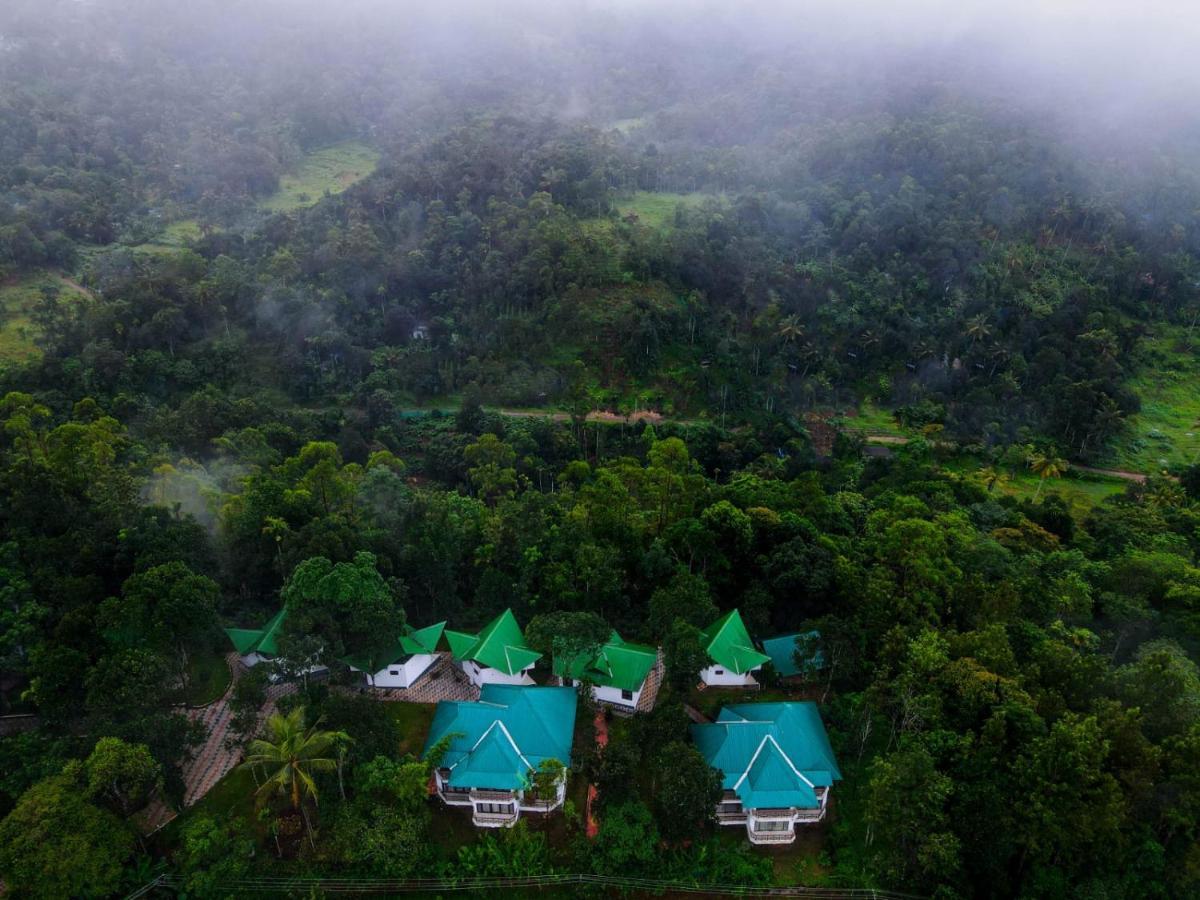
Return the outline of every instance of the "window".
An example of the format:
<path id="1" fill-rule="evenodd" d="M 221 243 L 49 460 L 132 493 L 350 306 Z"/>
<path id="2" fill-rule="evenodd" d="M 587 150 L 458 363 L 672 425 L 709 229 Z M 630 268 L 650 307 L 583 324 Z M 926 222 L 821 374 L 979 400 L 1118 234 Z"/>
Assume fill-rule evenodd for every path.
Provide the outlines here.
<path id="1" fill-rule="evenodd" d="M 476 813 L 493 814 L 510 815 L 513 811 L 511 804 L 507 803 L 487 802 L 476 803 Z"/>
<path id="2" fill-rule="evenodd" d="M 754 824 L 754 831 L 759 832 L 785 832 L 793 829 L 790 820 L 784 819 L 782 820 L 756 820 Z"/>
<path id="3" fill-rule="evenodd" d="M 395 676 L 400 674 L 400 670 L 398 669 L 389 669 L 389 674 Z"/>
<path id="4" fill-rule="evenodd" d="M 633 692 L 628 690 L 621 690 L 621 699 L 628 701 L 633 701 Z"/>
<path id="5" fill-rule="evenodd" d="M 725 674 L 723 669 L 717 668 L 715 669 L 714 670 L 714 674 L 718 676 Z"/>

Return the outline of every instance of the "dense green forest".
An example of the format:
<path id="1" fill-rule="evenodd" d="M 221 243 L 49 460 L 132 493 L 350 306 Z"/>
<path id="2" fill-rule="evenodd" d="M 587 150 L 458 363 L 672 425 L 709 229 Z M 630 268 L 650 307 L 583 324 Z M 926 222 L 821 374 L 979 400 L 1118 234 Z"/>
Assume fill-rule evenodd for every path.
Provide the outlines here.
<path id="1" fill-rule="evenodd" d="M 249 875 L 444 877 L 592 873 L 718 884 L 871 887 L 939 897 L 1200 897 L 1200 376 L 1192 334 L 1200 316 L 1200 130 L 1183 116 L 1117 119 L 1031 96 L 967 47 L 866 49 L 817 31 L 763 33 L 688 16 L 621 15 L 590 4 L 390 11 L 389 5 L 68 0 L 10 0 L 0 12 L 0 730 L 0 876 L 12 897 L 118 896 L 167 873 L 186 897 L 226 897 Z M 553 820 L 477 834 L 426 796 L 430 761 L 418 759 L 433 708 L 363 695 L 342 659 L 389 644 L 404 623 L 475 629 L 510 607 L 530 635 L 619 633 L 665 651 L 666 681 L 653 713 L 612 720 L 605 750 L 577 732 L 567 808 Z M 754 847 L 713 823 L 708 769 L 688 743 L 684 704 L 710 714 L 720 698 L 696 693 L 700 629 L 736 607 L 754 638 L 817 628 L 824 667 L 798 687 L 765 681 L 762 696 L 817 700 L 843 773 L 829 817 L 785 852 Z M 196 795 L 183 775 L 210 738 L 202 707 L 221 698 L 230 711 L 224 753 L 308 731 L 327 753 L 304 802 L 264 793 L 241 767 Z M 257 669 L 230 683 L 224 627 L 259 627 L 286 603 L 281 690 Z M 598 833 L 587 834 L 587 785 L 596 785 Z M 1078 467 L 1131 468 L 1120 482 Z M 327 680 L 304 677 L 314 661 L 331 666 Z M 290 717 L 260 721 L 267 700 Z"/>

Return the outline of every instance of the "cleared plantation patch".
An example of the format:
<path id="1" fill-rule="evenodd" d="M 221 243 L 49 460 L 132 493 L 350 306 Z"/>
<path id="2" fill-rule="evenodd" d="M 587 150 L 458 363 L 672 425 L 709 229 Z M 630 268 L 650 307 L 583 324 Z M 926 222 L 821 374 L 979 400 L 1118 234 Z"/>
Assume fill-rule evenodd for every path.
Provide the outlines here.
<path id="1" fill-rule="evenodd" d="M 1048 479 L 1041 493 L 1041 500 L 1055 493 L 1064 500 L 1075 519 L 1082 519 L 1096 506 L 1109 498 L 1123 493 L 1129 486 L 1129 482 L 1121 479 L 1070 470 L 1064 477 Z M 1026 469 L 1013 472 L 996 465 L 1002 471 L 1003 477 L 993 485 L 991 492 L 998 496 L 1013 496 L 1021 500 L 1034 498 L 1037 494 L 1040 478 Z M 962 456 L 941 464 L 945 469 L 966 477 L 970 477 L 985 467 L 986 463 L 976 457 Z"/>
<path id="2" fill-rule="evenodd" d="M 1142 341 L 1139 374 L 1126 384 L 1140 397 L 1141 411 L 1130 418 L 1128 431 L 1118 439 L 1105 463 L 1123 469 L 1145 473 L 1152 473 L 1193 464 L 1200 458 L 1200 330 L 1189 338 L 1187 328 L 1161 325 Z"/>
<path id="3" fill-rule="evenodd" d="M 852 429 L 864 431 L 867 435 L 898 436 L 904 436 L 906 432 L 896 420 L 892 411 L 876 406 L 869 401 L 861 402 L 855 415 L 847 415 L 845 419 L 846 426 Z"/>
<path id="4" fill-rule="evenodd" d="M 198 221 L 194 219 L 187 219 L 171 223 L 153 240 L 134 246 L 134 250 L 150 253 L 167 253 L 188 248 L 189 244 L 199 239 L 203 235 Z"/>
<path id="5" fill-rule="evenodd" d="M 617 201 L 616 207 L 620 216 L 636 215 L 641 223 L 649 227 L 664 230 L 674 227 L 676 209 L 680 206 L 698 206 L 710 195 L 697 192 L 689 193 L 680 193 L 637 191 L 631 197 Z"/>
<path id="6" fill-rule="evenodd" d="M 38 302 L 50 293 L 56 293 L 62 299 L 86 300 L 87 294 L 57 274 L 42 271 L 0 284 L 0 361 L 23 362 L 38 358 L 41 354 L 35 343 L 39 330 L 32 317 Z"/>
<path id="7" fill-rule="evenodd" d="M 314 205 L 327 193 L 336 195 L 371 174 L 378 164 L 381 155 L 371 147 L 356 141 L 347 141 L 306 155 L 297 165 L 294 171 L 282 176 L 279 190 L 260 204 L 263 209 L 273 212 L 284 212 Z"/>

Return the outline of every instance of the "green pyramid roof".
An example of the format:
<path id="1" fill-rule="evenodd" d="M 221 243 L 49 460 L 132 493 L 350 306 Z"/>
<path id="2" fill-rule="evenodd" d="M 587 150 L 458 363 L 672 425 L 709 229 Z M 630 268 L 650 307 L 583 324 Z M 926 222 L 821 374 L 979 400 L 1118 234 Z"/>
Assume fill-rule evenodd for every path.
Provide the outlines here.
<path id="1" fill-rule="evenodd" d="M 444 629 L 445 621 L 417 630 L 407 629 L 386 652 L 379 655 L 373 662 L 363 653 L 344 658 L 344 662 L 361 671 L 366 671 L 372 667 L 377 670 L 414 655 L 435 653 L 439 641 Z"/>
<path id="2" fill-rule="evenodd" d="M 238 653 L 243 656 L 252 653 L 268 656 L 278 655 L 278 637 L 286 617 L 287 610 L 285 606 L 261 629 L 244 629 L 230 628 L 224 629 Z"/>
<path id="3" fill-rule="evenodd" d="M 657 652 L 653 647 L 625 642 L 614 630 L 609 640 L 592 659 L 578 657 L 571 659 L 555 657 L 553 668 L 555 674 L 577 680 L 585 679 L 595 684 L 630 691 L 638 691 L 657 659 Z"/>
<path id="4" fill-rule="evenodd" d="M 542 656 L 527 645 L 520 627 L 510 608 L 495 619 L 476 635 L 446 630 L 445 634 L 455 661 L 471 660 L 509 675 L 516 675 Z"/>
<path id="5" fill-rule="evenodd" d="M 552 758 L 570 766 L 577 697 L 573 688 L 485 684 L 477 702 L 442 701 L 438 704 L 423 753 L 427 752 L 445 737 L 450 735 L 450 743 L 442 764 L 451 770 L 450 787 L 516 790 L 526 787 L 532 774 L 543 761 Z"/>
<path id="6" fill-rule="evenodd" d="M 800 648 L 796 642 L 802 638 L 813 641 L 819 639 L 819 631 L 790 634 L 763 640 L 763 649 L 770 658 L 778 674 L 785 677 L 813 673 L 824 667 L 823 655 L 819 647 L 814 647 L 801 668 L 796 665 L 795 654 Z"/>
<path id="7" fill-rule="evenodd" d="M 744 674 L 768 661 L 769 657 L 755 649 L 738 611 L 735 609 L 719 619 L 702 632 L 701 642 L 709 656 L 715 663 L 736 674 Z"/>
<path id="8" fill-rule="evenodd" d="M 723 708 L 715 723 L 690 726 L 693 740 L 710 765 L 723 773 L 723 788 L 737 792 L 746 808 L 783 807 L 813 808 L 820 805 L 813 788 L 830 786 L 841 776 L 816 706 L 809 702 L 739 704 Z"/>

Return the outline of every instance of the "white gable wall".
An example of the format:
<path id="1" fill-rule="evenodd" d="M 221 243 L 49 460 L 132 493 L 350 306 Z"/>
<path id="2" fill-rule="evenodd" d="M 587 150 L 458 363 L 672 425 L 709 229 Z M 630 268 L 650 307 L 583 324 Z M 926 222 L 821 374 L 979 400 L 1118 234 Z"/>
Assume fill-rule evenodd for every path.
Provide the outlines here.
<path id="1" fill-rule="evenodd" d="M 368 679 L 374 686 L 384 688 L 406 688 L 410 686 L 428 670 L 438 659 L 437 654 L 415 654 L 402 663 L 394 663 L 381 669 Z"/>
<path id="2" fill-rule="evenodd" d="M 703 683 L 710 686 L 753 686 L 757 684 L 751 673 L 759 670 L 761 666 L 756 667 L 750 672 L 740 675 L 716 664 L 701 671 L 700 678 Z"/>
<path id="3" fill-rule="evenodd" d="M 632 710 L 636 710 L 645 682 L 637 690 L 632 692 L 630 698 L 623 696 L 623 691 L 619 688 L 608 686 L 592 685 L 592 696 L 597 701 L 607 703 Z M 564 679 L 564 683 L 569 686 L 579 686 L 579 682 L 569 679 Z"/>
<path id="4" fill-rule="evenodd" d="M 531 685 L 535 683 L 527 673 L 535 665 L 532 663 L 514 676 L 487 666 L 482 666 L 472 660 L 463 660 L 460 665 L 472 684 L 480 687 L 488 683 L 519 685 Z"/>

